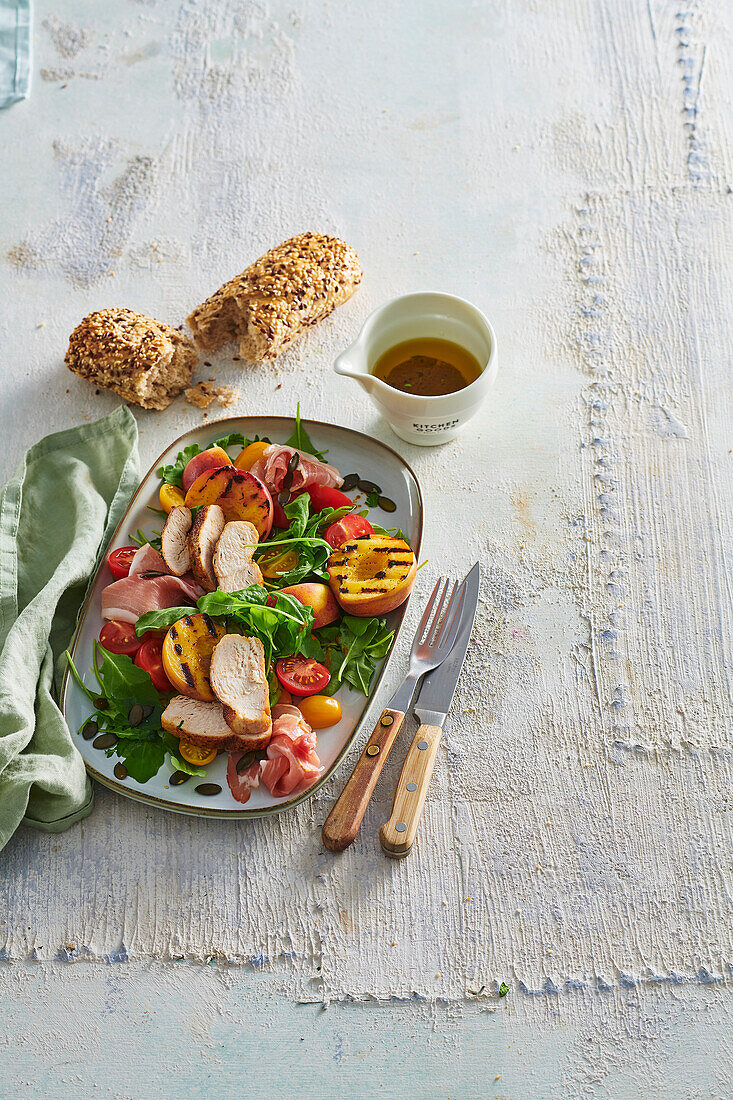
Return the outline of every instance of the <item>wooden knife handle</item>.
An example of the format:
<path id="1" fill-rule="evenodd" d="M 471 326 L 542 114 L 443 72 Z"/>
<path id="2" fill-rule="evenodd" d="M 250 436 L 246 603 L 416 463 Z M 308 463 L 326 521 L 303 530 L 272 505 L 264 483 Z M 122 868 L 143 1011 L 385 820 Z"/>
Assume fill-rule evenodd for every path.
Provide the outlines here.
<path id="1" fill-rule="evenodd" d="M 438 726 L 420 725 L 406 756 L 398 781 L 392 812 L 388 822 L 380 829 L 380 840 L 384 853 L 393 858 L 402 858 L 408 854 L 414 842 L 428 788 L 432 774 L 442 731 Z"/>
<path id="2" fill-rule="evenodd" d="M 349 779 L 324 824 L 322 831 L 322 839 L 325 846 L 335 852 L 342 851 L 354 841 L 379 776 L 397 735 L 404 721 L 405 713 L 385 707 Z"/>

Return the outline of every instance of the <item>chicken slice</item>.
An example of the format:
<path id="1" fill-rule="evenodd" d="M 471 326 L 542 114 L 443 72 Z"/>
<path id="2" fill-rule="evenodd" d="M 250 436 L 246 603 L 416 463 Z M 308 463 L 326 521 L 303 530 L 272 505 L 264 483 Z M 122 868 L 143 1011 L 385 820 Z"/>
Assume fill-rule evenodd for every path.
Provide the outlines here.
<path id="1" fill-rule="evenodd" d="M 263 577 L 260 568 L 253 560 L 252 555 L 258 543 L 258 533 L 253 524 L 247 521 L 229 521 L 225 526 L 216 546 L 213 561 L 213 569 L 220 589 L 226 592 L 238 592 L 253 584 L 262 585 Z"/>
<path id="2" fill-rule="evenodd" d="M 210 682 L 213 692 L 222 705 L 224 718 L 232 731 L 247 738 L 247 747 L 252 749 L 265 747 L 270 740 L 272 729 L 268 686 L 264 661 L 264 647 L 259 639 L 228 633 L 216 646 L 212 656 L 210 670 Z"/>
<path id="3" fill-rule="evenodd" d="M 161 724 L 164 729 L 175 736 L 201 747 L 211 749 L 241 751 L 256 747 L 250 744 L 250 739 L 234 732 L 225 720 L 222 706 L 215 702 L 205 702 L 180 695 L 172 697 L 161 717 Z"/>
<path id="4" fill-rule="evenodd" d="M 213 568 L 213 558 L 217 543 L 225 527 L 225 518 L 223 510 L 218 504 L 203 505 L 198 511 L 189 535 L 189 542 L 191 561 L 191 569 L 196 580 L 207 591 L 214 591 L 217 587 L 217 580 Z"/>
<path id="5" fill-rule="evenodd" d="M 191 559 L 188 536 L 193 522 L 191 510 L 186 506 L 173 507 L 167 518 L 161 533 L 161 555 L 170 573 L 175 576 L 182 576 L 190 570 L 191 564 Z"/>

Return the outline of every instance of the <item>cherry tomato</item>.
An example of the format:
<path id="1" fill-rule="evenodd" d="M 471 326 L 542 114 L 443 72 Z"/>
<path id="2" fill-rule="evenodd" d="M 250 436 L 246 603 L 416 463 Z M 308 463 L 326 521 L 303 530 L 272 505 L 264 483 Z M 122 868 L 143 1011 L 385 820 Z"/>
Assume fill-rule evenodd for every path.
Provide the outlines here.
<path id="1" fill-rule="evenodd" d="M 183 491 L 176 485 L 166 483 L 161 486 L 159 493 L 159 500 L 161 508 L 167 513 L 170 513 L 174 507 L 182 507 L 185 503 L 185 497 Z"/>
<path id="2" fill-rule="evenodd" d="M 131 562 L 139 547 L 135 546 L 123 546 L 113 551 L 108 555 L 107 562 L 114 579 L 120 579 L 128 576 Z"/>
<path id="3" fill-rule="evenodd" d="M 181 757 L 189 763 L 195 766 L 204 766 L 209 764 L 216 758 L 218 750 L 216 748 L 208 750 L 184 740 L 180 740 L 178 750 Z"/>
<path id="4" fill-rule="evenodd" d="M 330 674 L 325 666 L 314 660 L 299 655 L 278 660 L 276 664 L 276 674 L 281 684 L 293 695 L 301 697 L 314 694 L 324 689 L 330 680 Z"/>
<path id="5" fill-rule="evenodd" d="M 305 492 L 309 494 L 311 502 L 311 509 L 314 513 L 327 508 L 353 507 L 354 503 L 350 498 L 340 491 L 331 487 L 320 485 L 314 485 L 296 491 L 292 496 L 298 496 Z"/>
<path id="6" fill-rule="evenodd" d="M 264 451 L 271 445 L 263 441 L 251 443 L 240 452 L 233 464 L 239 469 L 250 470 L 259 459 L 263 457 Z"/>
<path id="7" fill-rule="evenodd" d="M 149 674 L 156 690 L 169 692 L 174 690 L 164 670 L 162 658 L 162 640 L 158 637 L 149 637 L 144 640 L 134 659 L 135 664 Z"/>
<path id="8" fill-rule="evenodd" d="M 330 525 L 325 531 L 324 538 L 334 549 L 338 548 L 351 540 L 369 536 L 374 534 L 374 529 L 367 519 L 352 513 L 343 517 L 338 521 Z"/>
<path id="9" fill-rule="evenodd" d="M 278 551 L 275 544 L 272 549 L 265 553 L 258 560 L 258 564 L 264 577 L 271 580 L 275 580 L 292 570 L 297 563 L 297 554 L 289 548 Z"/>
<path id="10" fill-rule="evenodd" d="M 299 708 L 307 724 L 317 730 L 331 726 L 341 721 L 341 705 L 337 699 L 319 694 L 302 699 L 299 704 Z"/>
<path id="11" fill-rule="evenodd" d="M 102 628 L 99 637 L 100 644 L 111 653 L 133 656 L 137 653 L 142 644 L 142 639 L 138 638 L 133 624 L 110 619 Z"/>
<path id="12" fill-rule="evenodd" d="M 273 497 L 273 526 L 282 529 L 289 529 L 291 522 L 287 517 L 282 506 L 281 506 L 276 497 Z"/>

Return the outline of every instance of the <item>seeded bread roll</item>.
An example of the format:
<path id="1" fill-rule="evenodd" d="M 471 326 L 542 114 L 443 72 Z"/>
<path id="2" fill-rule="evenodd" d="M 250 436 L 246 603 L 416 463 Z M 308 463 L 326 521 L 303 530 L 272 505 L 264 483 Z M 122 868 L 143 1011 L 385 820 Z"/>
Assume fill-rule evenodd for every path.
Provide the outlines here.
<path id="1" fill-rule="evenodd" d="M 170 326 L 125 308 L 100 310 L 85 317 L 71 335 L 64 363 L 72 372 L 98 385 L 112 390 L 126 400 L 150 409 L 162 410 L 190 383 L 194 367 L 198 362 L 198 355 L 191 340 Z"/>
<path id="2" fill-rule="evenodd" d="M 292 238 L 271 250 L 240 274 L 229 281 L 192 312 L 187 321 L 200 349 L 211 352 L 230 341 L 239 339 L 241 356 L 248 362 L 270 360 L 281 354 L 304 329 L 317 323 L 353 295 L 363 276 L 357 253 L 346 243 L 336 238 L 314 233 L 305 233 Z"/>

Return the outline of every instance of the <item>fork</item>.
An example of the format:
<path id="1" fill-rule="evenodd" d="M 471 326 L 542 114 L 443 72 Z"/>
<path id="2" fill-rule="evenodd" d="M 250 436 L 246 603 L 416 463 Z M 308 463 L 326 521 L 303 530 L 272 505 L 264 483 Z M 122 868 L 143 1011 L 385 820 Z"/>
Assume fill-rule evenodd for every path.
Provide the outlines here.
<path id="1" fill-rule="evenodd" d="M 367 743 L 346 784 L 323 826 L 322 839 L 325 846 L 332 851 L 342 851 L 354 841 L 379 776 L 403 723 L 419 680 L 426 673 L 440 665 L 450 651 L 457 633 L 463 600 L 463 584 L 441 576 L 436 583 L 416 632 L 410 655 L 409 669 L 405 679 L 382 712 Z"/>

